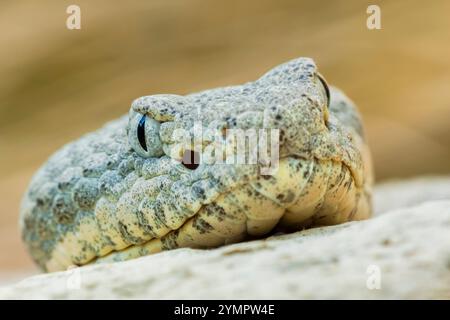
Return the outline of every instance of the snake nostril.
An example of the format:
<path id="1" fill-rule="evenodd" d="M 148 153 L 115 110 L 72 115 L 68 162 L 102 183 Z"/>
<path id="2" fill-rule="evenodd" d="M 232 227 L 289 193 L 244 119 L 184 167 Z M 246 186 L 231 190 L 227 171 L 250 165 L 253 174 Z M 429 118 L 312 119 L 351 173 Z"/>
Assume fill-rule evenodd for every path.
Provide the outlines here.
<path id="1" fill-rule="evenodd" d="M 194 170 L 198 168 L 199 164 L 199 153 L 195 151 L 191 150 L 185 150 L 183 154 L 182 162 L 183 166 L 187 168 L 187 169 Z"/>

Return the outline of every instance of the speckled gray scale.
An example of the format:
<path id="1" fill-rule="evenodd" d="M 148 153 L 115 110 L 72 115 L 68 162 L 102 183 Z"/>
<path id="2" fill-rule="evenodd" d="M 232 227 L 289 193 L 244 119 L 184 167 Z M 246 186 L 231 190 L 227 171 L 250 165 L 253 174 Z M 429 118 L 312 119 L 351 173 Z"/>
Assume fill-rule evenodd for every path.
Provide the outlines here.
<path id="1" fill-rule="evenodd" d="M 263 236 L 275 230 L 291 230 L 318 225 L 330 225 L 369 217 L 372 179 L 370 156 L 364 135 L 362 122 L 354 104 L 338 89 L 331 87 L 329 100 L 326 86 L 312 59 L 299 58 L 276 67 L 257 80 L 240 85 L 209 90 L 184 96 L 163 94 L 141 97 L 133 102 L 128 115 L 120 118 L 66 146 L 54 154 L 34 176 L 22 203 L 20 222 L 23 238 L 34 260 L 46 271 L 63 270 L 72 265 L 124 260 L 180 247 L 207 248 Z M 244 164 L 225 164 L 216 162 L 208 150 L 217 144 L 225 144 L 227 148 L 214 151 L 232 160 L 237 155 L 231 129 L 279 130 L 279 165 L 272 175 L 262 175 L 263 161 Z M 195 149 L 202 161 L 195 169 L 183 165 L 184 153 Z M 138 123 L 143 124 L 143 131 L 138 131 Z"/>

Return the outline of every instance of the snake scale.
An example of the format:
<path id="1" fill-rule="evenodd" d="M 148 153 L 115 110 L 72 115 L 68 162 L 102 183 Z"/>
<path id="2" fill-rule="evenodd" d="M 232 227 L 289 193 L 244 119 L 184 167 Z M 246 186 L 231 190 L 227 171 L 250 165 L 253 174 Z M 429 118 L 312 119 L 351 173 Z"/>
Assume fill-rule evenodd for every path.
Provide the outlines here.
<path id="1" fill-rule="evenodd" d="M 364 136 L 362 122 L 354 104 L 338 89 L 328 86 L 311 58 L 298 58 L 277 66 L 255 81 L 186 95 L 161 94 L 142 97 L 133 102 L 129 114 L 107 124 L 102 128 L 68 144 L 54 154 L 34 176 L 22 201 L 20 219 L 22 236 L 33 259 L 44 270 L 49 272 L 87 264 L 125 260 L 181 247 L 210 248 L 264 236 L 277 231 L 291 231 L 309 227 L 330 225 L 368 218 L 371 213 L 372 174 L 370 153 Z M 253 163 L 228 161 L 238 156 L 237 137 L 248 129 L 277 133 L 277 140 L 268 144 L 276 146 L 277 164 L 262 158 Z M 269 164 L 275 168 L 271 174 L 264 174 L 261 169 Z M 226 146 L 213 152 L 207 153 L 208 146 Z M 222 155 L 226 162 L 215 162 L 213 155 Z M 200 131 L 201 140 L 191 138 Z M 243 159 L 248 159 L 251 153 L 246 150 Z M 235 129 L 239 134 L 227 134 Z"/>

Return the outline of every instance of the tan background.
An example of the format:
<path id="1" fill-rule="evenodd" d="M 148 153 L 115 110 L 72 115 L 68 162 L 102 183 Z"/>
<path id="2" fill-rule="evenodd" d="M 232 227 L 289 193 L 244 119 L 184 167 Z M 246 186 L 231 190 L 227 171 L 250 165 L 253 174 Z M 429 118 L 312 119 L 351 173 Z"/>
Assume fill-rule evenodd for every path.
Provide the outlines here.
<path id="1" fill-rule="evenodd" d="M 372 150 L 378 180 L 424 174 L 450 173 L 450 1 L 323 1 L 242 1 L 203 1 L 197 0 L 121 1 L 57 1 L 1 1 L 0 10 L 0 277 L 12 279 L 14 273 L 33 272 L 33 266 L 22 246 L 17 228 L 18 207 L 21 196 L 32 174 L 52 152 L 65 143 L 126 112 L 132 100 L 141 95 L 166 92 L 182 94 L 211 87 L 234 84 L 254 79 L 273 66 L 297 56 L 312 56 L 329 82 L 343 88 L 362 110 Z M 74 3 L 80 5 L 82 12 L 82 30 L 68 31 L 65 26 L 67 5 Z M 369 31 L 366 27 L 366 7 L 374 3 L 380 5 L 382 12 L 382 30 Z"/>

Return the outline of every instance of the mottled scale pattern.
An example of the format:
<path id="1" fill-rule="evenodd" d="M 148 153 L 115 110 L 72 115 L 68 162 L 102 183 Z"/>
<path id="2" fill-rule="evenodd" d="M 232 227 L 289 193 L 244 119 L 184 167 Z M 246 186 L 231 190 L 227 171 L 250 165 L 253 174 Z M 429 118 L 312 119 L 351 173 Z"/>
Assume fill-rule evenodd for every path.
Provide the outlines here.
<path id="1" fill-rule="evenodd" d="M 23 238 L 33 259 L 45 271 L 63 270 L 74 265 L 125 260 L 180 247 L 210 248 L 234 242 L 257 238 L 279 231 L 287 232 L 314 226 L 330 225 L 368 218 L 371 213 L 372 168 L 368 146 L 364 136 L 362 122 L 354 104 L 339 90 L 326 84 L 311 58 L 298 58 L 274 68 L 255 81 L 236 86 L 213 89 L 184 96 L 164 94 L 141 97 L 133 102 L 128 115 L 114 121 L 57 151 L 34 176 L 22 202 L 20 221 Z M 276 129 L 279 134 L 279 165 L 272 175 L 263 174 L 261 168 L 268 163 L 225 164 L 216 162 L 206 150 L 219 142 L 231 142 L 221 151 L 228 160 L 236 156 L 236 148 L 230 129 Z M 194 169 L 183 165 L 183 156 L 192 149 L 204 159 Z M 201 139 L 185 139 L 200 133 Z"/>

